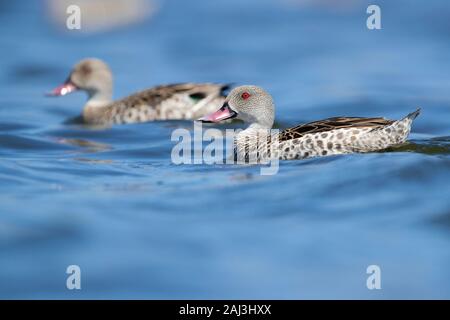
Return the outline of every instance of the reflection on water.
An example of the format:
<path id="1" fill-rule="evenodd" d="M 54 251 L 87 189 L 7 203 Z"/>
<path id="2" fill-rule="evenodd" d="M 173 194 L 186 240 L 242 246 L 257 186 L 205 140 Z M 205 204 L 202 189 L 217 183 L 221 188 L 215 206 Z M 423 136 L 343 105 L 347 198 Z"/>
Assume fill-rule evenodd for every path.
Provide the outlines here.
<path id="1" fill-rule="evenodd" d="M 450 186 L 449 133 L 450 103 L 448 1 L 434 0 L 411 6 L 409 1 L 377 1 L 382 9 L 382 31 L 368 31 L 365 26 L 367 1 L 337 1 L 219 0 L 213 1 L 164 1 L 151 18 L 103 33 L 55 32 L 55 25 L 49 23 L 41 2 L 0 1 L 0 57 L 0 133 L 0 298 L 424 298 L 450 298 L 449 203 Z M 117 98 L 155 84 L 190 81 L 250 83 L 265 87 L 275 98 L 278 129 L 332 116 L 382 116 L 398 120 L 419 104 L 423 111 L 414 123 L 409 143 L 378 153 L 344 155 L 298 161 L 280 161 L 280 170 L 275 176 L 260 176 L 260 166 L 206 165 L 174 165 L 170 159 L 172 147 L 171 134 L 177 128 L 194 129 L 191 121 L 179 121 L 138 124 L 101 128 L 85 127 L 78 118 L 87 97 L 76 93 L 61 100 L 47 99 L 41 94 L 54 86 L 75 62 L 89 55 L 105 59 L 114 71 Z M 81 266 L 83 289 L 76 293 L 65 289 L 66 266 L 73 264 Z M 375 263 L 382 269 L 382 291 L 366 290 L 366 268 Z M 234 122 L 220 128 L 242 128 L 242 123 Z"/>
<path id="2" fill-rule="evenodd" d="M 112 146 L 104 143 L 100 143 L 92 141 L 90 141 L 82 139 L 75 139 L 59 138 L 61 139 L 56 139 L 57 142 L 63 144 L 80 147 L 83 149 L 83 152 L 90 153 L 106 151 L 114 149 L 112 147 Z"/>
<path id="3" fill-rule="evenodd" d="M 114 161 L 113 160 L 101 159 L 102 160 L 97 159 L 81 158 L 75 158 L 72 160 L 83 162 L 94 164 L 110 164 Z"/>
<path id="4" fill-rule="evenodd" d="M 390 148 L 381 152 L 393 152 L 391 151 L 400 152 L 411 152 L 427 154 L 432 155 L 446 155 L 450 154 L 450 136 L 444 137 L 438 137 L 427 139 L 421 140 L 417 140 L 409 141 L 403 145 Z"/>

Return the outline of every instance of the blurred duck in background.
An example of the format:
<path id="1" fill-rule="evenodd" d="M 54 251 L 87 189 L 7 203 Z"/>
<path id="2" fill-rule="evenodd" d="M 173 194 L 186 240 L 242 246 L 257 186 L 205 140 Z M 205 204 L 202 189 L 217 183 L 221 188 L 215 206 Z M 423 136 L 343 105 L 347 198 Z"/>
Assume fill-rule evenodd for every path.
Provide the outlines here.
<path id="1" fill-rule="evenodd" d="M 71 11 L 67 9 L 76 6 L 79 8 L 82 22 L 81 27 L 78 31 L 87 34 L 107 32 L 125 27 L 130 25 L 137 24 L 150 18 L 154 13 L 158 11 L 158 6 L 155 0 L 47 0 L 47 12 L 50 19 L 60 31 L 71 31 L 65 27 L 68 15 Z"/>
<path id="2" fill-rule="evenodd" d="M 82 112 L 83 121 L 87 124 L 100 125 L 107 125 L 131 123 L 145 122 L 159 120 L 189 120 L 196 119 L 216 110 L 222 105 L 225 99 L 224 91 L 228 89 L 228 85 L 207 83 L 189 83 L 162 85 L 141 91 L 116 101 L 112 101 L 113 85 L 113 78 L 111 70 L 106 63 L 99 59 L 89 58 L 81 61 L 75 65 L 67 80 L 48 94 L 50 96 L 62 96 L 78 90 L 85 91 L 88 95 L 88 100 Z"/>

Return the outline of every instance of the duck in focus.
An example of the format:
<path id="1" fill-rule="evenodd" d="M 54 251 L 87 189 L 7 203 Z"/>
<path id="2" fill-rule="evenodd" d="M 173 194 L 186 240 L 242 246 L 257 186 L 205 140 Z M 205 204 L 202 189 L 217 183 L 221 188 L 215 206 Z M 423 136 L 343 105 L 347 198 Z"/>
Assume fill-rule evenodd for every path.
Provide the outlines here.
<path id="1" fill-rule="evenodd" d="M 89 58 L 81 61 L 74 66 L 67 80 L 48 94 L 50 96 L 62 96 L 79 90 L 87 92 L 88 100 L 83 109 L 82 116 L 84 123 L 98 125 L 107 125 L 131 123 L 145 122 L 159 120 L 193 120 L 215 110 L 222 105 L 225 98 L 224 92 L 229 85 L 208 83 L 188 83 L 163 85 L 147 89 L 118 100 L 113 101 L 113 78 L 112 73 L 108 65 L 100 59 Z"/>
<path id="2" fill-rule="evenodd" d="M 420 114 L 420 108 L 399 120 L 391 120 L 379 117 L 373 118 L 351 117 L 335 117 L 299 125 L 282 131 L 275 135 L 269 132 L 274 123 L 275 107 L 271 95 L 261 88 L 256 86 L 240 86 L 231 91 L 220 109 L 197 120 L 204 122 L 218 122 L 232 118 L 242 119 L 249 126 L 234 137 L 235 153 L 247 161 L 250 154 L 256 157 L 256 161 L 276 158 L 284 160 L 295 159 L 302 159 L 319 156 L 354 153 L 361 153 L 377 151 L 405 142 L 410 132 L 413 120 Z"/>

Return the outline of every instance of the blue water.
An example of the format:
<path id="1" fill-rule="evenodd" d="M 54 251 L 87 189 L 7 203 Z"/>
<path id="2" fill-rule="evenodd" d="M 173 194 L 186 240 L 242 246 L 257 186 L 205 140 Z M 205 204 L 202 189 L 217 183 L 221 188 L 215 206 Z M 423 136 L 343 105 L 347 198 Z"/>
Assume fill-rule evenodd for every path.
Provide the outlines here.
<path id="1" fill-rule="evenodd" d="M 299 6 L 300 1 L 266 0 L 162 1 L 157 12 L 146 21 L 105 33 L 85 34 L 61 31 L 49 18 L 43 1 L 0 1 L 0 234 L 0 298 L 291 298 L 450 298 L 450 54 L 450 4 L 446 1 L 377 1 L 382 10 L 382 29 L 370 31 L 366 27 L 368 1 L 347 1 L 345 8 L 331 1 Z M 191 121 L 165 122 L 118 126 L 97 131 L 66 120 L 79 115 L 86 96 L 77 93 L 60 99 L 48 99 L 42 94 L 62 82 L 75 61 L 92 56 L 102 58 L 110 64 L 115 76 L 115 97 L 161 83 L 192 81 L 230 82 L 261 85 L 273 95 L 277 105 L 277 123 L 280 128 L 332 116 L 384 116 L 397 119 L 422 106 L 422 113 L 414 124 L 409 144 L 384 152 L 281 162 L 278 175 L 262 177 L 259 166 L 193 165 L 173 165 L 170 158 L 172 130 L 181 127 L 193 130 Z M 66 289 L 66 267 L 74 264 L 81 267 L 81 290 Z M 375 264 L 381 268 L 381 290 L 366 289 L 366 267 Z"/>

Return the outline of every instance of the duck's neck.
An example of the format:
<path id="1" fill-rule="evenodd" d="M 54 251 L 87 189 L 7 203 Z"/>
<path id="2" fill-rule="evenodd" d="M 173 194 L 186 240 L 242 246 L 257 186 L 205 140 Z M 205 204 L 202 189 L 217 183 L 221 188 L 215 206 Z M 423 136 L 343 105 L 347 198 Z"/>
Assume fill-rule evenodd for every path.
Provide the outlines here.
<path id="1" fill-rule="evenodd" d="M 98 91 L 96 92 L 88 92 L 89 96 L 88 100 L 84 107 L 82 114 L 85 122 L 92 124 L 102 124 L 109 121 L 105 117 L 105 113 L 109 108 L 111 104 L 112 100 L 112 96 L 111 91 Z"/>
<path id="2" fill-rule="evenodd" d="M 85 108 L 95 108 L 108 106 L 112 101 L 112 91 L 113 90 L 110 89 L 106 90 L 88 91 L 88 100 L 85 106 Z"/>
<path id="3" fill-rule="evenodd" d="M 235 151 L 238 159 L 247 158 L 249 154 L 254 153 L 259 150 L 267 149 L 267 144 L 268 138 L 271 133 L 271 127 L 266 125 L 262 125 L 257 123 L 253 123 L 244 130 L 238 133 L 235 137 L 235 142 L 234 140 L 235 147 Z"/>
<path id="4" fill-rule="evenodd" d="M 239 139 L 239 136 L 243 137 L 251 135 L 254 135 L 258 133 L 265 132 L 269 132 L 271 128 L 271 126 L 265 125 L 258 123 L 251 123 L 246 129 L 242 131 L 237 135 L 237 139 Z"/>

